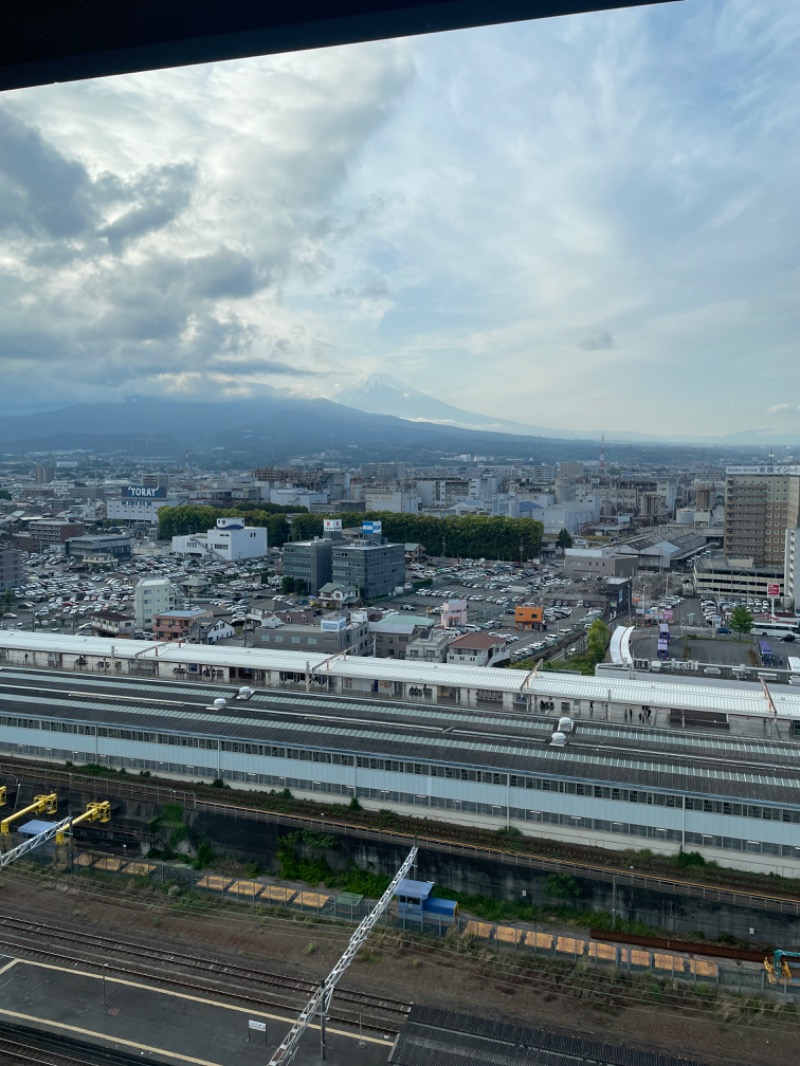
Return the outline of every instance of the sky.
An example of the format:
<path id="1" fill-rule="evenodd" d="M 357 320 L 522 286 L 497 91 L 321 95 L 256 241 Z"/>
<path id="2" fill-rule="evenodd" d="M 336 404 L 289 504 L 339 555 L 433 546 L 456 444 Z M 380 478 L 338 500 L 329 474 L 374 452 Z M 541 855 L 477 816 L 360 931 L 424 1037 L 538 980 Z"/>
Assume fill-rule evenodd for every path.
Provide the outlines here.
<path id="1" fill-rule="evenodd" d="M 800 98 L 800 7 L 795 0 L 689 0 L 667 4 L 0 93 L 0 411 L 147 396 L 194 399 L 253 397 L 275 388 L 306 396 L 327 396 L 371 373 L 387 373 L 454 405 L 485 414 L 560 429 L 715 435 L 754 429 L 800 432 Z"/>

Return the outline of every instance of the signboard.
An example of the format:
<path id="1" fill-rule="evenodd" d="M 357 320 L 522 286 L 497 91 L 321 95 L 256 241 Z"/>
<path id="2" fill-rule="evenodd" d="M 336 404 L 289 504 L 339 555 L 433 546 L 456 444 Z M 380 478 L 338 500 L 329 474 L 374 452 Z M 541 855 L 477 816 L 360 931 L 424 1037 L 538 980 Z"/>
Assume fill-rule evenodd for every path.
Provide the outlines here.
<path id="1" fill-rule="evenodd" d="M 345 617 L 336 617 L 338 618 L 326 619 L 321 620 L 320 625 L 321 631 L 342 631 L 346 629 L 347 621 Z"/>
<path id="2" fill-rule="evenodd" d="M 382 531 L 382 521 L 366 521 L 362 523 L 362 531 L 364 535 L 380 534 Z"/>
<path id="3" fill-rule="evenodd" d="M 341 532 L 342 528 L 342 519 L 323 519 L 323 532 Z"/>
<path id="4" fill-rule="evenodd" d="M 128 499 L 165 499 L 167 494 L 167 487 L 150 487 L 129 485 L 122 489 L 122 497 Z"/>
<path id="5" fill-rule="evenodd" d="M 778 583 L 770 583 L 767 587 L 767 596 L 771 598 L 777 598 L 780 594 L 780 587 Z"/>
<path id="6" fill-rule="evenodd" d="M 248 1029 L 259 1032 L 266 1032 L 267 1028 L 266 1022 L 250 1019 L 248 1023 Z"/>

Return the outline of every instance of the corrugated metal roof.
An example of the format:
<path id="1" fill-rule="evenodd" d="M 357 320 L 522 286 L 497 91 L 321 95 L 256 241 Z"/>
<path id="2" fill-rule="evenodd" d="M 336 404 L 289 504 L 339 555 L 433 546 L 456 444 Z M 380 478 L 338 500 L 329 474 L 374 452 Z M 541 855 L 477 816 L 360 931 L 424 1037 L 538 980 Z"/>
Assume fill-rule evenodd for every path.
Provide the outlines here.
<path id="1" fill-rule="evenodd" d="M 645 790 L 672 791 L 696 796 L 757 801 L 800 807 L 800 775 L 793 749 L 785 749 L 782 758 L 754 743 L 750 749 L 751 765 L 745 748 L 737 748 L 738 763 L 699 753 L 646 749 L 652 737 L 644 731 L 618 729 L 602 745 L 597 731 L 581 730 L 565 749 L 546 746 L 553 723 L 520 721 L 516 734 L 491 720 L 479 727 L 466 710 L 452 710 L 452 725 L 403 718 L 417 709 L 402 708 L 397 717 L 383 718 L 380 707 L 300 696 L 272 697 L 268 708 L 252 701 L 232 704 L 220 710 L 210 706 L 215 691 L 179 684 L 149 682 L 147 697 L 138 702 L 133 693 L 115 701 L 108 691 L 93 692 L 82 677 L 74 678 L 81 690 L 49 692 L 44 703 L 40 687 L 29 692 L 0 687 L 0 713 L 118 728 L 189 735 L 377 757 L 526 775 L 543 779 L 564 780 Z M 616 734 L 626 734 L 630 745 L 623 748 Z M 529 804 L 536 806 L 537 789 L 531 790 Z M 186 688 L 192 701 L 179 699 Z M 119 686 L 106 681 L 106 691 Z M 164 698 L 164 706 L 158 706 L 158 694 Z"/>
<path id="2" fill-rule="evenodd" d="M 331 657 L 318 653 L 207 645 L 199 645 L 74 636 L 59 634 L 0 630 L 0 648 L 108 657 L 112 652 L 117 659 L 154 658 L 178 665 L 199 664 L 214 667 L 231 667 L 255 670 L 275 670 L 299 674 L 309 669 L 344 677 L 507 692 L 522 692 L 545 698 L 579 699 L 600 704 L 610 699 L 614 704 L 710 711 L 754 717 L 774 716 L 762 689 L 733 682 L 695 685 L 675 682 L 655 674 L 646 680 L 602 675 L 589 677 L 568 673 L 542 673 L 535 675 L 493 668 L 345 656 Z M 776 685 L 769 690 L 779 714 L 785 718 L 800 719 L 800 693 Z"/>

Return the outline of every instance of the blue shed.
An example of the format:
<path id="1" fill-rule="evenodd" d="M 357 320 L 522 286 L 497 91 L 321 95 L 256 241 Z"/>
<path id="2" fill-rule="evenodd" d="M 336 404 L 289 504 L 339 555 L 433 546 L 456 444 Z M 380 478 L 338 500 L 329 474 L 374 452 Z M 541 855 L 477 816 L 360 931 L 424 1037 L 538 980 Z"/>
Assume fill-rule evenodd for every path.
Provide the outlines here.
<path id="1" fill-rule="evenodd" d="M 398 903 L 398 914 L 405 919 L 411 917 L 418 921 L 422 924 L 426 918 L 437 919 L 452 922 L 458 911 L 457 902 L 430 896 L 435 882 L 420 881 L 405 879 L 399 882 L 395 895 Z"/>

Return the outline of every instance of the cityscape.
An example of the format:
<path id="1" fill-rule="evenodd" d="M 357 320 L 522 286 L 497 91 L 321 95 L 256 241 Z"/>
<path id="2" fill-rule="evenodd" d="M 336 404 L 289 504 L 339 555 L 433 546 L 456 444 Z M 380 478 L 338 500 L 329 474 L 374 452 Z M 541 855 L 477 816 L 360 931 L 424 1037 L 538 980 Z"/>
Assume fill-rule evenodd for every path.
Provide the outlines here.
<path id="1" fill-rule="evenodd" d="M 600 3 L 441 11 L 428 3 L 347 15 L 328 4 L 295 17 L 232 0 L 229 9 L 108 15 L 89 7 L 31 33 L 21 7 L 0 64 L 0 464 L 0 1061 L 64 1065 L 159 1063 L 379 1066 L 785 1066 L 800 1036 L 800 410 L 795 387 L 797 225 L 795 57 L 800 17 L 788 0 Z"/>

